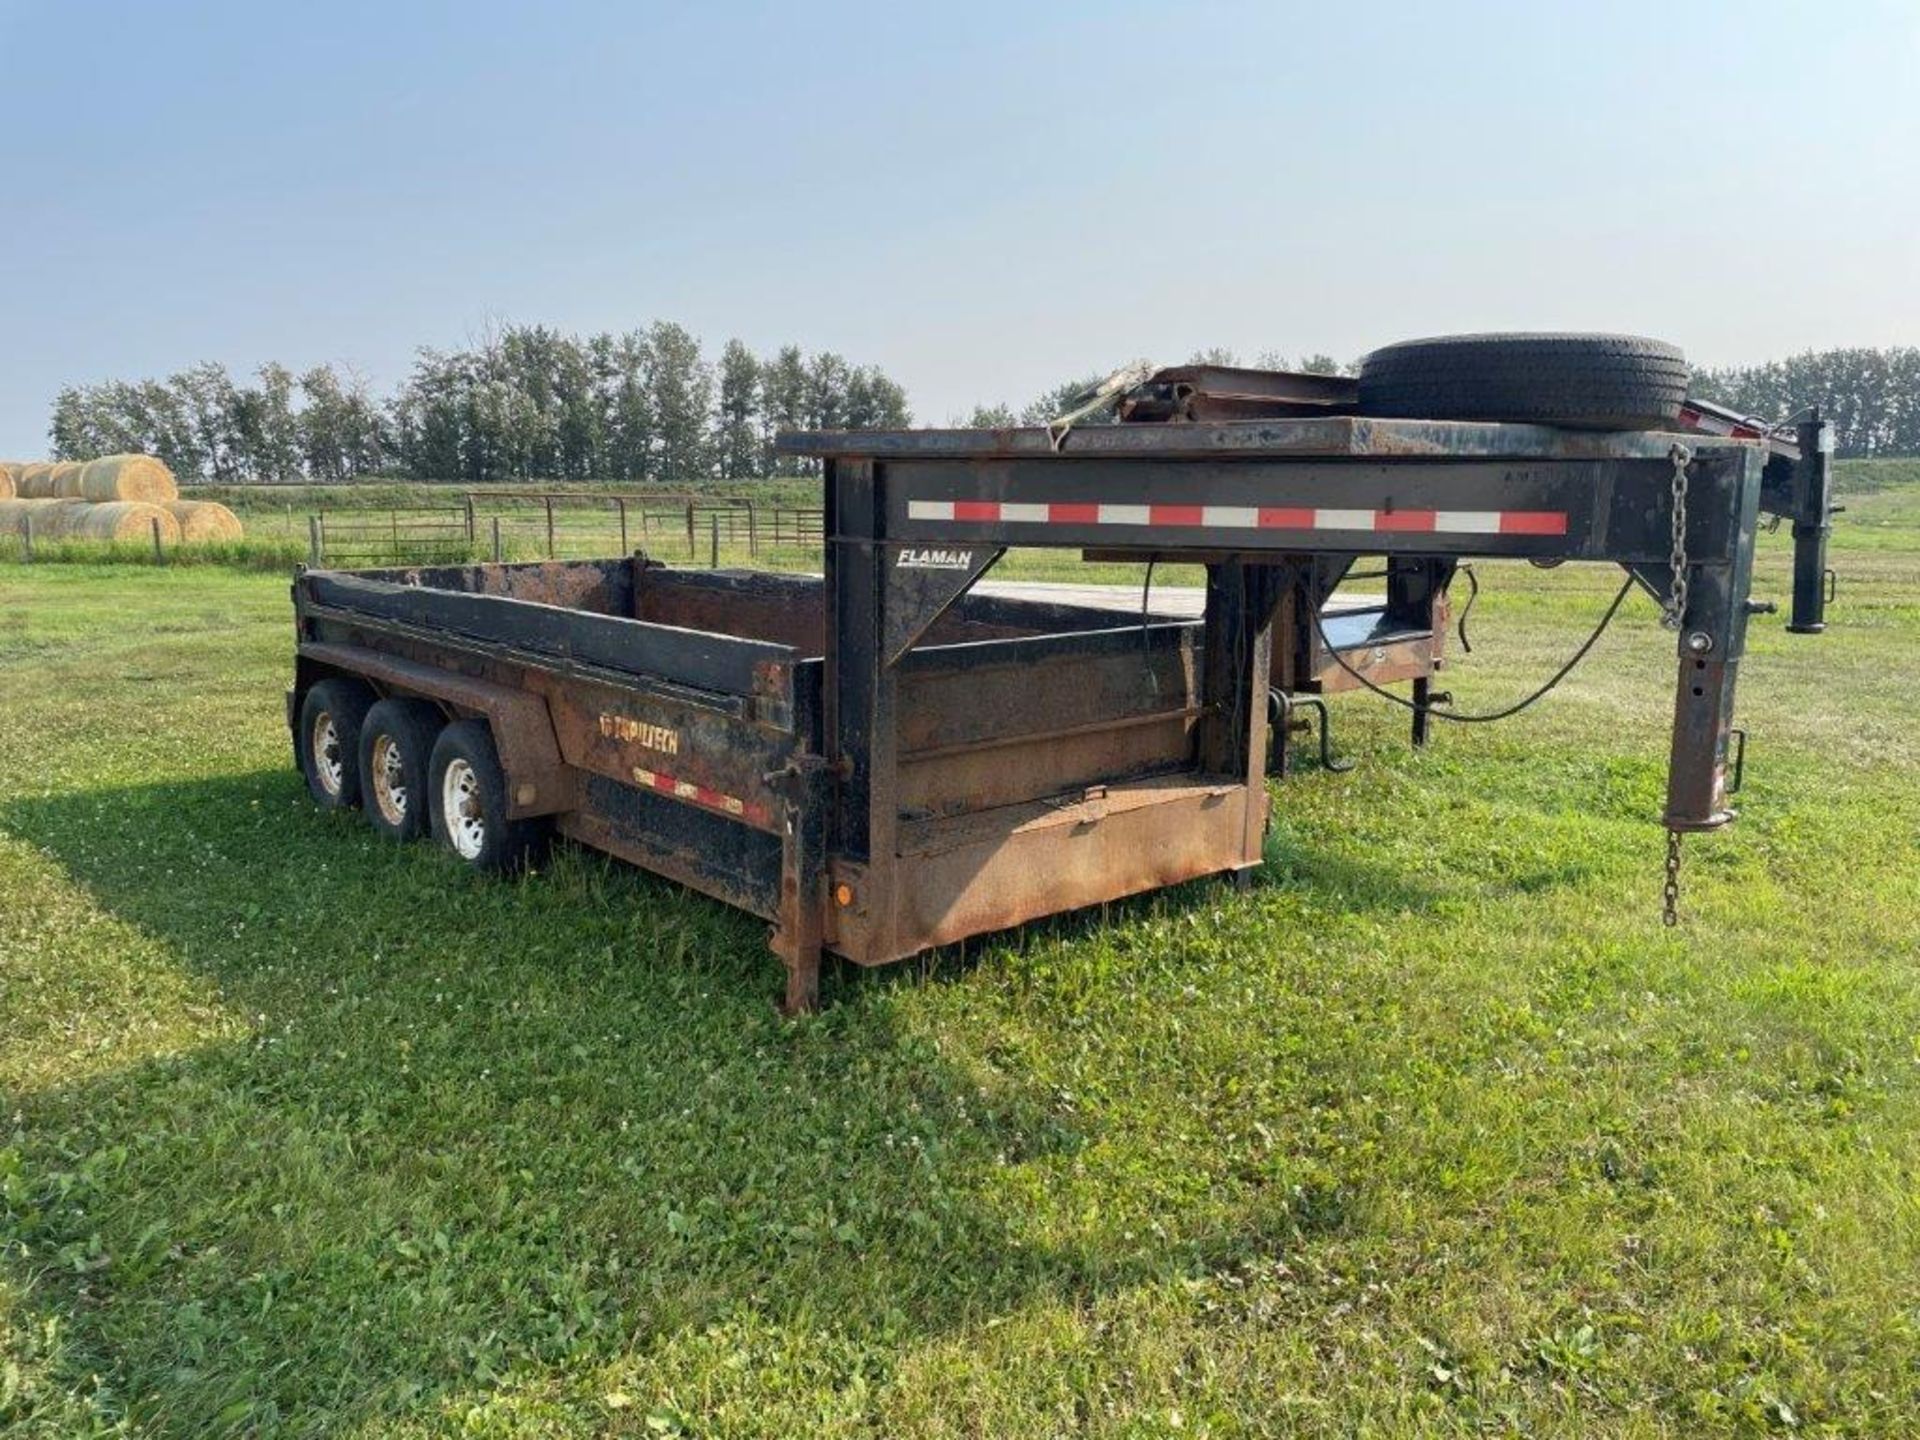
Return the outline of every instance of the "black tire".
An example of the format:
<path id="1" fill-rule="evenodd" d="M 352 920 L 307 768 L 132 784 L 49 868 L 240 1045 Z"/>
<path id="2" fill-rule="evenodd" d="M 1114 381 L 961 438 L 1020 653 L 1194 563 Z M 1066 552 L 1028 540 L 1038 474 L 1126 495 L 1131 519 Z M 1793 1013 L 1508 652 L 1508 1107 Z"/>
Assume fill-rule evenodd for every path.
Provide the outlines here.
<path id="1" fill-rule="evenodd" d="M 440 710 L 430 704 L 414 699 L 390 698 L 374 704 L 361 724 L 358 750 L 361 800 L 364 814 L 376 831 L 398 841 L 412 840 L 426 833 L 428 820 L 427 777 L 433 747 L 444 723 Z"/>
<path id="2" fill-rule="evenodd" d="M 465 720 L 446 725 L 434 746 L 428 769 L 428 789 L 434 837 L 479 871 L 498 874 L 518 873 L 544 855 L 551 838 L 551 821 L 545 817 L 509 821 L 507 783 L 489 727 L 480 720 Z M 464 767 L 454 774 L 451 789 L 448 772 Z"/>
<path id="3" fill-rule="evenodd" d="M 1687 393 L 1689 370 L 1680 349 L 1656 340 L 1629 336 L 1545 333 L 1446 336 L 1398 343 L 1373 352 L 1363 360 L 1359 377 L 1360 411 L 1368 416 L 1522 422 L 1601 430 L 1660 429 L 1674 423 Z"/>
<path id="4" fill-rule="evenodd" d="M 314 802 L 327 809 L 352 809 L 360 803 L 359 740 L 361 726 L 375 699 L 370 689 L 356 680 L 333 678 L 318 682 L 305 693 L 299 711 L 299 728 L 296 743 L 300 768 Z"/>

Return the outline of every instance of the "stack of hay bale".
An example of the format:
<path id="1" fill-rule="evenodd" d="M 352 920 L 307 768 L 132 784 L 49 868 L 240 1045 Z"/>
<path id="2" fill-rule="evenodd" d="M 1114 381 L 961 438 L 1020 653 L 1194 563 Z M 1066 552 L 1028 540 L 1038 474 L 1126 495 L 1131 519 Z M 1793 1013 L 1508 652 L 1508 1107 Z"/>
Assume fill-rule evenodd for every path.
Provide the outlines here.
<path id="1" fill-rule="evenodd" d="M 148 455 L 122 454 L 81 462 L 0 462 L 0 534 L 24 535 L 30 521 L 34 539 L 76 538 L 138 541 L 151 538 L 157 526 L 162 543 L 193 543 L 237 539 L 244 533 L 240 521 L 228 508 L 213 502 L 181 500 L 173 475 L 164 463 Z"/>

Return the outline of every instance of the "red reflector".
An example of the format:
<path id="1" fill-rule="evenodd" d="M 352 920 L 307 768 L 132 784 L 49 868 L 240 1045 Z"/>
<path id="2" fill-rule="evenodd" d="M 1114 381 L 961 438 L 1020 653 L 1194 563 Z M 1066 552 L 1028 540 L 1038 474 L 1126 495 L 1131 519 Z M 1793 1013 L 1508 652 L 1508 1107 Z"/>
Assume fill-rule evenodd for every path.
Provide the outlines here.
<path id="1" fill-rule="evenodd" d="M 1500 534 L 1549 535 L 1565 535 L 1567 531 L 1567 516 L 1562 512 L 1527 512 L 1509 511 L 1500 513 Z"/>
<path id="2" fill-rule="evenodd" d="M 1387 511 L 1383 510 L 1375 512 L 1374 527 L 1375 531 L 1402 532 L 1431 532 L 1436 528 L 1437 512 L 1429 510 L 1415 510 Z"/>
<path id="3" fill-rule="evenodd" d="M 1262 507 L 1259 511 L 1258 522 L 1260 528 L 1312 530 L 1315 525 L 1315 511 L 1311 508 Z"/>

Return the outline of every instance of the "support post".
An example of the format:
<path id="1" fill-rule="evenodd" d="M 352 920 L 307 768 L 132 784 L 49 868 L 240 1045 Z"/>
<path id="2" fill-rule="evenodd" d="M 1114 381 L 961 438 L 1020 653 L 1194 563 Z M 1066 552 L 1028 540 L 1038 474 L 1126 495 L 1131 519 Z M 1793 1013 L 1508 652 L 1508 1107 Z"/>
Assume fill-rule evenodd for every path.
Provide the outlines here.
<path id="1" fill-rule="evenodd" d="M 472 494 L 468 493 L 463 497 L 464 507 L 465 538 L 470 548 L 476 540 L 476 524 L 474 500 Z"/>
<path id="2" fill-rule="evenodd" d="M 685 521 L 689 563 L 697 559 L 697 540 L 694 502 L 690 499 L 685 506 Z"/>
<path id="3" fill-rule="evenodd" d="M 787 969 L 783 1014 L 789 1017 L 815 1012 L 819 1003 L 819 976 L 824 942 L 825 868 L 825 819 L 829 792 L 828 767 L 817 755 L 795 754 L 781 780 L 785 794 L 778 920 L 769 942 Z"/>
<path id="4" fill-rule="evenodd" d="M 620 550 L 623 555 L 629 553 L 627 511 L 625 497 L 614 497 L 617 508 L 620 539 Z"/>
<path id="5" fill-rule="evenodd" d="M 1311 644 L 1302 607 L 1312 603 L 1308 587 L 1312 561 L 1291 558 L 1285 563 L 1281 597 L 1274 624 L 1273 661 L 1268 679 L 1269 688 L 1290 696 L 1300 688 L 1300 678 Z M 1267 697 L 1270 728 L 1268 774 L 1284 779 L 1292 770 L 1292 719 L 1285 711 L 1274 718 L 1271 697 Z"/>
<path id="6" fill-rule="evenodd" d="M 746 507 L 749 557 L 757 560 L 758 555 L 756 505 L 749 499 Z"/>
<path id="7" fill-rule="evenodd" d="M 710 568 L 715 569 L 719 568 L 719 550 L 720 546 L 719 531 L 719 512 L 715 511 L 710 516 Z"/>
<path id="8" fill-rule="evenodd" d="M 546 554 L 549 559 L 555 558 L 555 539 L 553 505 L 553 497 L 549 494 L 544 497 L 546 540 Z"/>
<path id="9" fill-rule="evenodd" d="M 1793 524 L 1794 556 L 1791 608 L 1786 631 L 1796 634 L 1818 634 L 1824 630 L 1828 578 L 1827 549 L 1832 527 L 1832 427 L 1817 410 L 1796 430 L 1801 457 L 1795 468 Z"/>
<path id="10" fill-rule="evenodd" d="M 891 896 L 892 879 L 877 872 L 893 869 L 898 812 L 897 778 L 896 672 L 883 662 L 885 578 L 883 551 L 884 523 L 874 464 L 856 459 L 829 462 L 826 491 L 825 599 L 826 607 L 823 712 L 828 761 L 843 773 L 827 842 L 829 854 L 869 862 L 876 877 L 868 885 L 872 895 Z"/>
<path id="11" fill-rule="evenodd" d="M 1236 558 L 1209 564 L 1202 668 L 1203 702 L 1208 709 L 1199 731 L 1198 759 L 1203 772 L 1235 777 L 1247 786 L 1247 806 L 1238 873 L 1248 873 L 1261 862 L 1268 807 L 1265 780 L 1269 729 L 1267 691 L 1271 683 L 1273 623 L 1291 576 L 1285 566 Z"/>
<path id="12" fill-rule="evenodd" d="M 491 517 L 491 529 L 493 560 L 495 564 L 503 562 L 503 551 L 500 518 L 497 514 Z"/>
<path id="13" fill-rule="evenodd" d="M 164 554 L 161 528 L 157 516 L 150 520 L 151 535 L 155 565 L 164 565 Z"/>
<path id="14" fill-rule="evenodd" d="M 23 515 L 23 529 L 24 563 L 32 563 L 34 558 L 34 528 L 32 516 L 30 512 Z"/>
<path id="15" fill-rule="evenodd" d="M 1726 552 L 1689 564 L 1686 608 L 1678 632 L 1678 665 L 1665 823 L 1673 832 L 1718 829 L 1736 816 L 1727 802 L 1727 768 L 1732 736 L 1735 687 L 1747 629 L 1749 588 L 1764 456 L 1752 451 L 1703 457 L 1691 467 L 1688 553 L 1704 554 L 1697 536 L 1717 530 L 1729 537 Z"/>

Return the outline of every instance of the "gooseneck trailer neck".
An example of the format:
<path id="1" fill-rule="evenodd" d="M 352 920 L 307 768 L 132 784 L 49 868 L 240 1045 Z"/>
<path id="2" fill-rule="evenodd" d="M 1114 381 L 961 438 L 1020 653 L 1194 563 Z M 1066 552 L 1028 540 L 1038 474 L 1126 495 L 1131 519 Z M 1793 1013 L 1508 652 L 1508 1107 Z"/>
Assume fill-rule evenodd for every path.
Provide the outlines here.
<path id="1" fill-rule="evenodd" d="M 1731 820 L 1729 767 L 1745 740 L 1734 724 L 1735 687 L 1750 615 L 1772 608 L 1749 597 L 1757 527 L 1763 510 L 1793 519 L 1797 548 L 1792 629 L 1822 628 L 1831 437 L 1817 417 L 1800 428 L 1798 452 L 1755 434 L 1591 432 L 1527 425 L 1331 416 L 1238 423 L 1098 426 L 1061 433 L 1048 429 L 809 432 L 782 436 L 781 449 L 824 462 L 827 504 L 827 585 L 834 611 L 826 660 L 829 762 L 845 775 L 854 815 L 880 816 L 867 799 L 892 785 L 890 753 L 870 743 L 893 725 L 892 667 L 924 628 L 1011 546 L 1077 549 L 1103 557 L 1202 562 L 1208 574 L 1199 744 L 1202 767 L 1260 785 L 1267 708 L 1261 702 L 1280 618 L 1289 605 L 1316 612 L 1361 555 L 1385 555 L 1390 595 L 1422 599 L 1446 588 L 1459 561 L 1481 558 L 1618 563 L 1658 602 L 1678 641 L 1665 823 L 1672 834 L 1718 828 Z M 843 850 L 872 853 L 871 820 L 855 819 L 834 837 Z M 1258 862 L 1259 802 L 1248 804 L 1244 866 Z M 1424 737 L 1425 685 L 1417 686 L 1416 736 Z"/>

